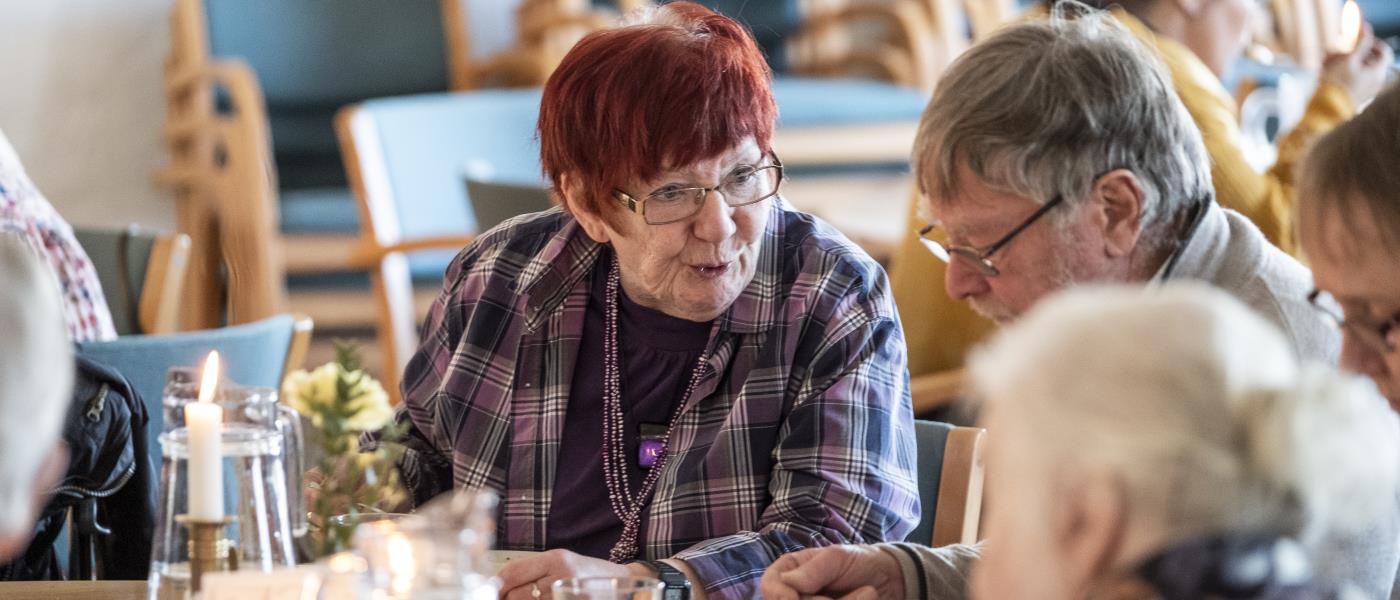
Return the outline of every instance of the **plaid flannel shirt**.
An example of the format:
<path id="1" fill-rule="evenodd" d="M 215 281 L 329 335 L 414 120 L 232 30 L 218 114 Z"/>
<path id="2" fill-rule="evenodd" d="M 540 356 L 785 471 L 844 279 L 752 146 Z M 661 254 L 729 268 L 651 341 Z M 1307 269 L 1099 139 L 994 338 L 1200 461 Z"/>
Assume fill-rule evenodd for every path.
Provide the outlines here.
<path id="1" fill-rule="evenodd" d="M 761 572 L 782 553 L 823 545 L 901 540 L 919 520 L 911 407 L 903 337 L 883 270 L 833 228 L 775 201 L 752 282 L 713 327 L 707 349 L 708 367 L 671 436 L 669 460 L 657 484 L 648 515 L 641 558 L 675 557 L 694 568 L 707 592 L 717 598 L 754 597 Z M 602 250 L 569 215 L 557 209 L 514 219 L 480 237 L 461 252 L 446 272 L 445 284 L 424 325 L 421 345 L 406 369 L 399 418 L 410 421 L 401 473 L 416 503 L 452 487 L 491 488 L 501 495 L 496 545 L 503 549 L 544 550 L 560 444 L 590 288 L 587 281 Z"/>

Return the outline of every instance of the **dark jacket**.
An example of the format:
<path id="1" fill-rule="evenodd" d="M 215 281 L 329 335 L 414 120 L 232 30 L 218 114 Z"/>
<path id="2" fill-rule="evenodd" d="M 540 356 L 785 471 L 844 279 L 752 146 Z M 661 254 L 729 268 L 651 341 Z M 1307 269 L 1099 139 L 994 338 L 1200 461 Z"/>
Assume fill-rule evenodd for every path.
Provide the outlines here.
<path id="1" fill-rule="evenodd" d="M 155 519 L 156 477 L 148 449 L 146 429 L 148 415 L 140 397 L 121 373 L 107 366 L 78 355 L 72 401 L 62 434 L 71 455 L 67 473 L 40 514 L 33 539 L 24 554 L 9 564 L 0 566 L 0 580 L 65 579 L 54 549 L 71 509 L 75 532 L 70 573 L 83 577 L 79 566 L 87 562 L 81 557 L 90 541 L 95 559 L 91 574 L 102 579 L 145 579 L 149 568 Z"/>

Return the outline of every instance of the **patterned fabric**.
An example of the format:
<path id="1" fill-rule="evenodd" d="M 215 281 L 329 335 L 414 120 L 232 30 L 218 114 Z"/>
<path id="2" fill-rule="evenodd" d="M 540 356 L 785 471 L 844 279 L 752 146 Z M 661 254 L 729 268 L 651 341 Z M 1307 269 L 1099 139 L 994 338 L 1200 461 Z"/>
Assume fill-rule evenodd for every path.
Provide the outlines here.
<path id="1" fill-rule="evenodd" d="M 780 554 L 806 547 L 903 539 L 919 519 L 912 420 L 903 339 L 884 273 L 871 259 L 828 226 L 775 201 L 752 283 L 715 323 L 708 344 L 709 366 L 670 439 L 673 456 L 661 475 L 646 524 L 642 557 L 685 559 L 714 598 L 754 597 L 761 572 Z M 496 541 L 502 549 L 544 550 L 563 425 L 596 260 L 604 254 L 569 215 L 558 209 L 512 219 L 469 245 L 448 268 L 444 290 L 424 323 L 422 343 L 406 369 L 400 418 L 410 425 L 402 471 L 416 503 L 453 486 L 491 488 L 502 495 Z"/>
<path id="2" fill-rule="evenodd" d="M 70 337 L 75 342 L 112 339 L 116 337 L 114 325 L 94 267 L 74 236 L 72 228 L 57 212 L 32 183 L 6 137 L 0 131 L 0 233 L 16 234 L 26 240 L 56 275 L 65 301 L 64 309 Z"/>

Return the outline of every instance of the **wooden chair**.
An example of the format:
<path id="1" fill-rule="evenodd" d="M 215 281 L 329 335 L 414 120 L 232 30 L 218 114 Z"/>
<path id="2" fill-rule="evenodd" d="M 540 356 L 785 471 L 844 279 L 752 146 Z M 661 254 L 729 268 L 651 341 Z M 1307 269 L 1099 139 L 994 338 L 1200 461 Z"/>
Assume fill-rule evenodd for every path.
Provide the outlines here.
<path id="1" fill-rule="evenodd" d="M 957 427 L 941 422 L 915 420 L 918 484 L 921 503 L 921 522 L 905 540 L 937 547 L 952 544 L 973 544 L 978 540 L 985 473 L 983 449 L 986 431 L 980 428 Z"/>
<path id="2" fill-rule="evenodd" d="M 95 268 L 119 335 L 173 333 L 177 328 L 190 247 L 190 238 L 184 234 L 155 234 L 132 226 L 122 230 L 75 228 L 75 236 L 88 255 Z"/>
<path id="3" fill-rule="evenodd" d="M 297 306 L 353 307 L 341 291 L 328 293 L 335 299 L 325 303 L 326 289 L 295 284 L 309 280 L 355 283 L 356 209 L 345 178 L 333 124 L 335 112 L 343 105 L 377 96 L 443 91 L 467 86 L 510 65 L 491 67 L 472 63 L 461 0 L 343 0 L 331 3 L 309 0 L 174 0 L 171 16 L 172 45 L 165 78 L 168 115 L 165 135 L 172 162 L 159 178 L 176 191 L 179 228 L 192 238 L 191 308 L 186 328 L 208 328 L 227 322 L 246 322 L 284 311 L 289 303 L 286 276 L 291 276 Z M 334 310 L 353 326 L 354 311 Z"/>
<path id="4" fill-rule="evenodd" d="M 346 170 L 360 207 L 361 234 L 354 254 L 357 267 L 368 269 L 377 312 L 377 333 L 382 361 L 381 378 L 394 401 L 398 401 L 400 376 L 417 344 L 418 317 L 413 286 L 414 278 L 440 288 L 443 274 L 451 258 L 472 240 L 478 229 L 467 189 L 467 177 L 481 178 L 471 170 L 488 172 L 495 182 L 540 185 L 539 148 L 534 138 L 540 94 L 537 89 L 479 91 L 370 100 L 344 108 L 336 120 Z"/>
<path id="5" fill-rule="evenodd" d="M 157 181 L 175 192 L 177 228 L 191 239 L 182 329 L 197 329 L 257 320 L 279 312 L 284 306 L 282 254 L 277 239 L 276 194 L 265 108 L 257 79 L 247 65 L 235 59 L 213 59 L 209 53 L 202 3 L 197 0 L 176 0 L 171 13 L 172 42 L 165 75 L 166 122 L 162 134 L 170 153 L 170 164 L 157 175 Z"/>

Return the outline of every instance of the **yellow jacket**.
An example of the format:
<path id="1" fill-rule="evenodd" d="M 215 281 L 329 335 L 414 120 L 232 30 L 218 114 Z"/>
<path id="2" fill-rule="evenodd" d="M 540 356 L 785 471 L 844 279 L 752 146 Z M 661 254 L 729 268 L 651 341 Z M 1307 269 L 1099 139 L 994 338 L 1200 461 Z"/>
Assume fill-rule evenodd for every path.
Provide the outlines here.
<path id="1" fill-rule="evenodd" d="M 1217 203 L 1246 215 L 1271 241 L 1290 254 L 1295 252 L 1292 220 L 1295 168 L 1314 139 L 1353 116 L 1355 109 L 1346 90 L 1326 83 L 1320 84 L 1299 124 L 1279 141 L 1276 164 L 1263 174 L 1254 171 L 1243 154 L 1236 103 L 1213 72 L 1183 44 L 1157 36 L 1138 19 L 1117 8 L 1113 14 L 1143 42 L 1156 49 L 1172 77 L 1176 90 L 1201 132 L 1210 157 Z M 973 313 L 965 303 L 948 298 L 943 289 L 944 265 L 920 245 L 914 232 L 920 220 L 911 201 L 909 216 L 911 227 L 897 250 L 891 264 L 891 284 L 901 315 L 909 351 L 909 371 L 916 376 L 960 367 L 967 350 L 992 330 L 992 324 Z"/>

